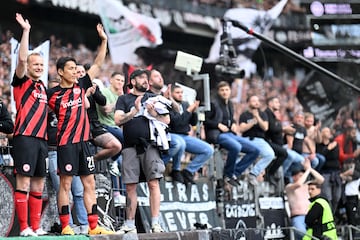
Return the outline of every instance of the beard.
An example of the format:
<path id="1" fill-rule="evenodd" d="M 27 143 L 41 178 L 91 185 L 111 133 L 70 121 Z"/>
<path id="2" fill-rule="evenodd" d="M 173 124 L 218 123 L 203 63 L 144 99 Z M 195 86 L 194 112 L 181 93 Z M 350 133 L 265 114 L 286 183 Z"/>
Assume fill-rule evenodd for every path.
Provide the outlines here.
<path id="1" fill-rule="evenodd" d="M 146 84 L 143 85 L 136 83 L 134 87 L 137 91 L 142 92 L 146 92 L 148 88 L 147 83 L 146 86 L 143 86 Z"/>

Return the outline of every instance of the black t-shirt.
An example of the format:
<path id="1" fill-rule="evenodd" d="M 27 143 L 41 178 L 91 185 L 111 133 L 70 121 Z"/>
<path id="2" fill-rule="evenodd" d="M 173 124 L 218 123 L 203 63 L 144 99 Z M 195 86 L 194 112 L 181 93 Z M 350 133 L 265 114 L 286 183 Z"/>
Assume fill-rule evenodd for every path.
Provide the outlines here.
<path id="1" fill-rule="evenodd" d="M 245 132 L 242 133 L 242 136 L 246 137 L 255 138 L 255 137 L 260 138 L 264 138 L 265 140 L 265 131 L 257 124 L 254 125 L 254 126 Z M 253 120 L 254 118 L 252 113 L 248 111 L 244 111 L 240 116 L 239 123 L 248 123 L 248 122 Z M 267 115 L 263 112 L 260 111 L 259 113 L 261 118 L 265 121 L 268 121 Z"/>
<path id="2" fill-rule="evenodd" d="M 322 154 L 326 159 L 326 160 L 322 168 L 321 169 L 321 173 L 326 173 L 334 171 L 340 171 L 339 152 L 339 147 L 337 144 L 333 149 L 329 150 L 327 145 L 320 143 L 321 144 L 317 144 L 316 147 L 317 152 Z"/>
<path id="3" fill-rule="evenodd" d="M 56 137 L 57 133 L 57 129 L 58 119 L 57 121 L 56 115 L 53 111 L 49 109 L 48 114 L 48 122 L 47 126 L 48 140 L 48 145 L 51 146 L 57 146 L 57 139 Z"/>
<path id="4" fill-rule="evenodd" d="M 266 140 L 270 142 L 272 142 L 279 145 L 283 145 L 283 144 L 282 125 L 280 121 L 276 119 L 276 118 L 273 112 L 268 108 L 264 111 L 267 114 L 269 125 L 268 131 L 266 131 Z"/>
<path id="5" fill-rule="evenodd" d="M 295 133 L 292 135 L 294 136 L 293 145 L 292 149 L 297 152 L 301 154 L 303 153 L 303 144 L 304 140 L 307 135 L 307 131 L 306 131 L 305 127 L 302 126 L 297 124 L 295 124 L 291 126 L 294 128 L 295 128 Z"/>
<path id="6" fill-rule="evenodd" d="M 142 116 L 137 116 L 123 124 L 124 144 L 124 148 L 133 147 L 142 143 L 142 139 L 145 140 L 150 141 L 150 134 L 149 121 L 146 117 Z M 121 110 L 126 113 L 131 111 L 131 109 L 135 107 L 135 101 L 138 96 L 131 93 L 130 94 L 120 95 L 116 103 L 116 110 Z M 144 102 L 150 97 L 157 96 L 150 93 L 145 93 L 141 101 Z"/>

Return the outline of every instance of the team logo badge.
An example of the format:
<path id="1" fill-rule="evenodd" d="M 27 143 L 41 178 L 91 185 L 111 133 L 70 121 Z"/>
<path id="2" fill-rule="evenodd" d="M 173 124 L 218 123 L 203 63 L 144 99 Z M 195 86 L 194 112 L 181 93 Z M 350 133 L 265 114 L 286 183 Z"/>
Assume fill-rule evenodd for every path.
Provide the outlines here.
<path id="1" fill-rule="evenodd" d="M 81 90 L 80 88 L 74 88 L 73 90 L 74 94 L 80 94 Z"/>
<path id="2" fill-rule="evenodd" d="M 71 164 L 67 164 L 65 167 L 65 170 L 69 172 L 72 170 L 72 165 Z"/>
<path id="3" fill-rule="evenodd" d="M 29 172 L 30 170 L 30 165 L 28 164 L 24 164 L 23 167 L 23 171 L 25 172 Z"/>

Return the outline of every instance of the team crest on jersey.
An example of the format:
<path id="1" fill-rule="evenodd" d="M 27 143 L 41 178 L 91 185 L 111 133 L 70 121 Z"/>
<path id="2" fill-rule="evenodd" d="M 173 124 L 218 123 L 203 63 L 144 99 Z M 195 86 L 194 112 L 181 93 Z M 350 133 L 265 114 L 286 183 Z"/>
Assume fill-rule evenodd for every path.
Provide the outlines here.
<path id="1" fill-rule="evenodd" d="M 24 164 L 23 167 L 23 171 L 25 172 L 29 172 L 30 170 L 30 165 L 28 164 Z"/>
<path id="2" fill-rule="evenodd" d="M 81 89 L 79 88 L 74 88 L 73 90 L 74 94 L 80 94 L 81 93 Z"/>
<path id="3" fill-rule="evenodd" d="M 65 169 L 68 173 L 69 172 L 72 170 L 72 165 L 71 164 L 67 164 L 65 167 Z"/>

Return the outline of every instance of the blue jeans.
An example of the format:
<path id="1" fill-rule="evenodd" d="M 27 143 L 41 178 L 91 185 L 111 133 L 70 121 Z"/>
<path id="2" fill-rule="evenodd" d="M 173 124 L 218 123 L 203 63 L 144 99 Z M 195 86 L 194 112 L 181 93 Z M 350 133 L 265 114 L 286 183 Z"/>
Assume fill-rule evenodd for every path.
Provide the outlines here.
<path id="1" fill-rule="evenodd" d="M 124 139 L 123 132 L 121 128 L 116 126 L 111 126 L 103 125 L 105 129 L 117 138 L 121 143 L 122 144 L 124 143 Z"/>
<path id="2" fill-rule="evenodd" d="M 121 180 L 121 176 L 117 176 L 111 175 L 111 177 L 113 188 L 116 192 L 116 190 L 118 191 L 126 189 L 124 188 L 126 187 L 122 184 Z M 122 157 L 122 155 L 120 155 L 116 160 L 118 164 L 118 167 L 121 174 Z"/>
<path id="3" fill-rule="evenodd" d="M 260 175 L 271 162 L 275 157 L 275 154 L 272 148 L 263 138 L 258 138 L 256 137 L 251 140 L 250 140 L 260 151 L 259 156 L 261 157 L 256 163 L 250 173 L 256 176 Z"/>
<path id="4" fill-rule="evenodd" d="M 305 215 L 296 215 L 298 216 L 291 217 L 291 222 L 292 226 L 298 230 L 300 231 L 294 231 L 295 239 L 297 240 L 301 240 L 306 232 Z M 298 232 L 301 231 L 302 233 Z"/>
<path id="5" fill-rule="evenodd" d="M 185 142 L 186 146 L 183 152 L 177 152 L 173 157 L 173 169 L 176 170 L 180 170 L 181 166 L 181 159 L 185 151 L 190 153 L 195 154 L 195 156 L 187 166 L 186 168 L 189 172 L 194 173 L 198 171 L 205 163 L 208 159 L 210 159 L 214 152 L 214 151 L 211 145 L 204 141 L 195 137 L 183 134 L 174 134 L 174 133 L 170 136 L 176 135 L 182 138 Z"/>
<path id="6" fill-rule="evenodd" d="M 237 176 L 241 175 L 242 172 L 254 162 L 259 154 L 259 150 L 252 142 L 245 138 L 234 134 L 230 132 L 222 133 L 219 135 L 217 140 L 221 147 L 225 148 L 228 151 L 226 163 L 224 169 L 224 176 L 230 177 Z M 238 156 L 240 152 L 246 153 L 246 154 L 237 165 L 236 162 Z"/>
<path id="7" fill-rule="evenodd" d="M 79 176 L 73 176 L 73 178 L 71 188 L 71 192 L 73 196 L 74 207 L 75 207 L 77 218 L 80 225 L 88 225 L 88 223 L 87 212 L 84 204 L 83 195 L 83 186 L 81 180 Z M 48 153 L 49 167 L 49 173 L 54 189 L 55 187 L 56 193 L 58 193 L 60 183 L 60 179 L 58 175 L 57 174 L 57 152 L 55 151 L 49 151 Z M 73 225 L 73 221 L 72 217 L 70 217 L 69 221 L 69 225 Z M 71 212 L 70 210 L 70 215 L 71 216 Z"/>
<path id="8" fill-rule="evenodd" d="M 304 156 L 303 156 L 297 152 L 291 149 L 287 148 L 288 157 L 285 160 L 283 164 L 283 168 L 284 176 L 290 178 L 292 178 L 291 167 L 293 166 L 302 165 L 302 164 L 304 160 Z"/>
<path id="9" fill-rule="evenodd" d="M 180 136 L 176 134 L 170 133 L 171 140 L 170 143 L 168 154 L 162 155 L 162 159 L 164 163 L 165 166 L 170 160 L 172 158 L 178 153 L 183 153 L 185 152 L 186 144 L 185 140 Z M 173 159 L 173 169 L 176 170 L 180 170 L 180 166 L 179 169 L 174 168 L 175 165 L 181 164 L 180 162 L 178 163 L 174 162 L 174 159 Z"/>
<path id="10" fill-rule="evenodd" d="M 123 132 L 121 128 L 116 126 L 111 126 L 103 125 L 106 130 L 113 135 L 119 140 L 122 145 L 124 145 L 124 139 Z M 115 161 L 120 157 L 121 153 L 120 151 L 119 153 L 113 156 L 112 159 L 113 160 Z"/>

